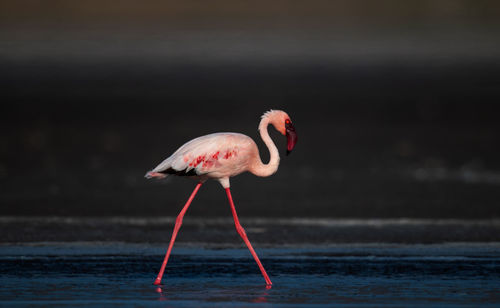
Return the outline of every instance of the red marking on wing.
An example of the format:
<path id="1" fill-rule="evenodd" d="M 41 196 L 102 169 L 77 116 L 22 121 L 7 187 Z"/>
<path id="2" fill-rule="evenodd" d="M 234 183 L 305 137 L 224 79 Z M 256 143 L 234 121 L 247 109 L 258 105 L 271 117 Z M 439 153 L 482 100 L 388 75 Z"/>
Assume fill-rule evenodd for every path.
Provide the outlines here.
<path id="1" fill-rule="evenodd" d="M 212 155 L 208 154 L 201 155 L 192 160 L 189 164 L 190 167 L 194 167 L 194 168 L 201 164 L 202 169 L 203 168 L 210 168 L 215 166 L 216 167 L 220 166 L 220 163 L 218 162 L 219 158 L 229 159 L 230 158 L 234 156 L 237 156 L 237 151 L 233 149 L 234 150 L 229 150 L 224 153 L 223 155 L 218 151 L 213 154 Z M 187 156 L 183 158 L 186 162 Z"/>
<path id="2" fill-rule="evenodd" d="M 206 157 L 206 155 L 202 155 L 200 156 L 199 156 L 194 160 L 190 163 L 190 166 L 194 166 L 195 167 L 201 163 L 205 161 Z"/>
<path id="3" fill-rule="evenodd" d="M 225 153 L 224 158 L 224 159 L 228 159 L 232 157 L 233 156 L 237 156 L 237 151 L 235 150 L 229 150 Z"/>
<path id="4" fill-rule="evenodd" d="M 203 161 L 202 167 L 204 168 L 208 168 L 213 166 L 215 162 L 212 160 L 208 160 L 204 162 Z"/>
<path id="5" fill-rule="evenodd" d="M 199 165 L 201 163 L 205 161 L 205 157 L 207 156 L 204 155 L 199 155 L 194 164 L 195 167 Z"/>

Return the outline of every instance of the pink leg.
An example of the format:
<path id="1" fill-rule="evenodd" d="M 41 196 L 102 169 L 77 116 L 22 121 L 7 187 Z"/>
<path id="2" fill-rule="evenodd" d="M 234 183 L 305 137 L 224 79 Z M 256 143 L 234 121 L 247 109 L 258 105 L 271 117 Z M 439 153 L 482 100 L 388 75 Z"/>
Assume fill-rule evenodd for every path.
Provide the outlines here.
<path id="1" fill-rule="evenodd" d="M 251 253 L 260 269 L 263 276 L 265 280 L 267 285 L 272 285 L 272 283 L 267 274 L 257 255 L 252 246 L 244 230 L 239 221 L 235 208 L 232 197 L 230 192 L 230 188 L 226 188 L 226 193 L 231 206 L 231 209 L 237 231 L 244 241 Z"/>
<path id="2" fill-rule="evenodd" d="M 197 184 L 197 185 L 186 203 L 177 218 L 175 224 L 172 236 L 170 241 L 169 246 L 162 265 L 158 275 L 154 283 L 154 285 L 159 285 L 161 282 L 162 277 L 169 258 L 170 254 L 178 232 L 182 224 L 182 221 L 185 214 L 187 210 L 195 196 L 202 184 L 201 182 Z"/>

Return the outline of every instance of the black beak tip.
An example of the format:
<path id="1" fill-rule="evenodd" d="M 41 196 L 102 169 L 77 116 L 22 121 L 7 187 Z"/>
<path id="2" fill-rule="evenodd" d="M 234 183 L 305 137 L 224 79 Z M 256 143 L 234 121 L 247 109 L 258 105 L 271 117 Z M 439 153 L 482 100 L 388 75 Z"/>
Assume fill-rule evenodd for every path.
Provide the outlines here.
<path id="1" fill-rule="evenodd" d="M 291 152 L 292 151 L 288 150 L 286 152 L 286 156 L 288 156 Z"/>

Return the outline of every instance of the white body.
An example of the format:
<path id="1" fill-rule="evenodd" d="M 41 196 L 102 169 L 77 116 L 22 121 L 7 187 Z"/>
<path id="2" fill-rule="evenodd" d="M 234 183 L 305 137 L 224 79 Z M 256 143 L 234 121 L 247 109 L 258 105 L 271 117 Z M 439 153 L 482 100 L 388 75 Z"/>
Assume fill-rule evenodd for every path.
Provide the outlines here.
<path id="1" fill-rule="evenodd" d="M 193 139 L 182 146 L 169 157 L 145 175 L 149 178 L 154 177 L 162 178 L 172 174 L 192 177 L 204 181 L 210 178 L 217 179 L 225 189 L 229 186 L 229 177 L 248 171 L 258 176 L 268 176 L 273 174 L 277 171 L 280 159 L 278 150 L 268 134 L 267 126 L 272 123 L 281 133 L 285 135 L 283 124 L 288 115 L 282 111 L 269 111 L 263 115 L 259 128 L 262 139 L 270 151 L 270 160 L 268 164 L 263 164 L 260 158 L 258 147 L 250 137 L 237 133 L 216 133 L 203 136 Z"/>

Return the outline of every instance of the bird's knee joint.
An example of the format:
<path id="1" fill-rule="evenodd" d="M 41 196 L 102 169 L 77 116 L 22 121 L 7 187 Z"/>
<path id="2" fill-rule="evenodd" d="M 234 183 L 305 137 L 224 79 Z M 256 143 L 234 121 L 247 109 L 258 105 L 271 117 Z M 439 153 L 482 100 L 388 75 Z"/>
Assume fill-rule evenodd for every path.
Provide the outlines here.
<path id="1" fill-rule="evenodd" d="M 246 236 L 246 233 L 244 229 L 241 225 L 236 225 L 236 229 L 237 231 L 240 235 L 241 236 Z"/>
<path id="2" fill-rule="evenodd" d="M 177 225 L 181 225 L 183 221 L 183 217 L 180 217 L 180 216 L 176 218 L 176 220 L 175 224 Z"/>

